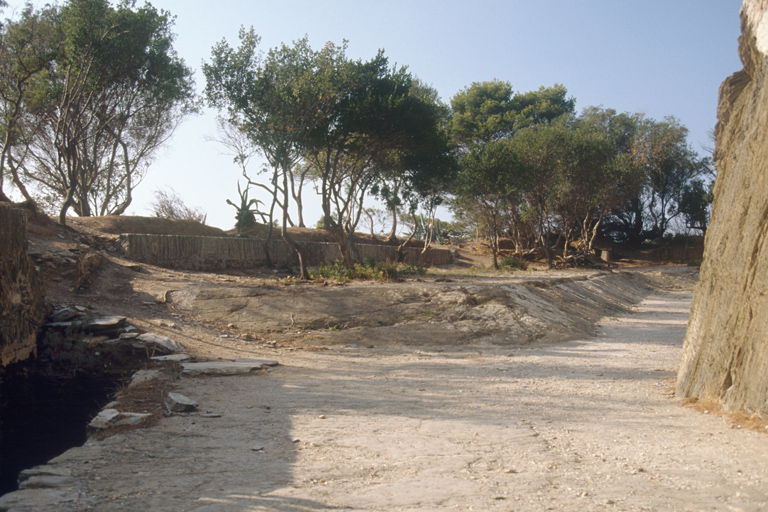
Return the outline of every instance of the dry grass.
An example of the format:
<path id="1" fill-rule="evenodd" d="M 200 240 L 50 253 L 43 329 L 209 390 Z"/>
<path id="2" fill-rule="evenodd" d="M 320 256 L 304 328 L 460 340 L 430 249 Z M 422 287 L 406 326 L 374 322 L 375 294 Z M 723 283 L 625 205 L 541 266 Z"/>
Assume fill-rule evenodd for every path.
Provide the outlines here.
<path id="1" fill-rule="evenodd" d="M 152 217 L 126 216 L 106 216 L 102 217 L 74 217 L 68 218 L 68 223 L 73 227 L 116 235 L 129 233 L 150 234 L 163 234 L 209 236 L 226 236 L 225 232 L 221 229 L 199 223 L 191 220 L 167 219 Z"/>
<path id="2" fill-rule="evenodd" d="M 705 414 L 712 414 L 723 417 L 727 420 L 730 428 L 742 428 L 764 433 L 768 433 L 768 422 L 756 415 L 749 415 L 741 411 L 733 412 L 723 411 L 721 402 L 717 398 L 711 397 L 701 399 L 697 397 L 692 397 L 684 400 L 681 405 Z"/>

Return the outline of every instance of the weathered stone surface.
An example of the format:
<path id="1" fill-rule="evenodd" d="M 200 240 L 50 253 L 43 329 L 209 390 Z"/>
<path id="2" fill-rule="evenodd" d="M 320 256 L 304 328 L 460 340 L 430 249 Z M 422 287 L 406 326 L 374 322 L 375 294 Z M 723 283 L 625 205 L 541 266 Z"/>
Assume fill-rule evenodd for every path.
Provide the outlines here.
<path id="1" fill-rule="evenodd" d="M 0 202 L 0 365 L 4 366 L 11 363 L 23 360 L 36 354 L 36 342 L 37 332 L 43 322 L 45 306 L 42 285 L 37 279 L 34 265 L 27 253 L 28 245 L 26 235 L 27 211 Z"/>
<path id="2" fill-rule="evenodd" d="M 36 466 L 32 468 L 23 470 L 19 473 L 18 480 L 19 484 L 22 485 L 29 479 L 40 477 L 72 477 L 72 471 L 66 468 L 58 468 L 46 465 Z"/>
<path id="3" fill-rule="evenodd" d="M 168 408 L 171 412 L 191 412 L 197 409 L 198 404 L 193 400 L 179 393 L 173 392 L 169 392 L 165 401 Z"/>
<path id="4" fill-rule="evenodd" d="M 146 333 L 138 336 L 135 339 L 150 346 L 167 353 L 177 352 L 185 348 L 181 343 L 166 336 L 153 333 Z"/>
<path id="5" fill-rule="evenodd" d="M 242 358 L 234 361 L 218 361 L 195 363 L 182 363 L 183 373 L 189 375 L 233 375 L 249 373 L 268 366 L 275 366 L 279 363 L 273 360 L 246 358 Z"/>
<path id="6" fill-rule="evenodd" d="M 52 489 L 25 489 L 3 495 L 0 499 L 0 512 L 35 512 L 45 510 L 53 510 L 59 505 L 75 502 L 79 497 L 80 493 L 77 488 L 64 488 L 62 489 L 54 488 Z"/>
<path id="7" fill-rule="evenodd" d="M 677 392 L 680 397 L 717 398 L 727 410 L 740 410 L 768 417 L 768 294 L 768 133 L 768 14 L 768 0 L 745 0 L 741 12 L 743 33 L 739 42 L 739 52 L 744 68 L 724 81 L 720 90 L 715 158 L 718 170 L 711 224 L 706 236 L 704 260 L 695 294 L 678 377 Z"/>

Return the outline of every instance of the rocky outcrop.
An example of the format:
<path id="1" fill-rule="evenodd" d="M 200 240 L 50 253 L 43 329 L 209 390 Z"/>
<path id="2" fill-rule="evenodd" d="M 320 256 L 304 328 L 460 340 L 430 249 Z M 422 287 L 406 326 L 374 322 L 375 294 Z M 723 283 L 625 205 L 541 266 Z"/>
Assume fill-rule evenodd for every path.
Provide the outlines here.
<path id="1" fill-rule="evenodd" d="M 724 81 L 720 90 L 715 158 L 718 170 L 711 224 L 706 236 L 704 260 L 695 294 L 678 377 L 677 392 L 680 397 L 717 398 L 726 410 L 741 410 L 768 418 L 768 270 L 768 0 L 745 0 L 741 10 L 742 24 L 739 52 L 744 68 Z"/>
<path id="2" fill-rule="evenodd" d="M 27 253 L 27 242 L 26 233 L 27 211 L 0 203 L 0 365 L 4 366 L 27 358 L 36 353 L 36 342 L 37 332 L 43 322 L 45 305 L 41 283 L 36 278 L 35 268 Z"/>

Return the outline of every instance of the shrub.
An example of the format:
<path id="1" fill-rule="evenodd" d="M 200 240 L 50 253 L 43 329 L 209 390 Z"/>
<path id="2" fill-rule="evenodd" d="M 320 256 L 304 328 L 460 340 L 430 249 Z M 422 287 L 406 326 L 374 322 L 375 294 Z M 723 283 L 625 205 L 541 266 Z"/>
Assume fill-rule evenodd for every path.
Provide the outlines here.
<path id="1" fill-rule="evenodd" d="M 508 256 L 501 259 L 499 265 L 499 269 L 508 271 L 519 270 L 527 270 L 529 264 L 524 259 L 516 256 Z"/>

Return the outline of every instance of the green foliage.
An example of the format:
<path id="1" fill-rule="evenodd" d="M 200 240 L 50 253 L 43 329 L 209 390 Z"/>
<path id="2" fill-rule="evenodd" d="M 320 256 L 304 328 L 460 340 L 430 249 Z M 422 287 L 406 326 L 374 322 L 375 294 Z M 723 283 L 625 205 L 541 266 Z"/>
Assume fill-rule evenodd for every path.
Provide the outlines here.
<path id="1" fill-rule="evenodd" d="M 475 82 L 455 95 L 451 101 L 453 112 L 451 131 L 454 139 L 461 143 L 466 144 L 474 142 L 488 142 L 509 136 L 514 131 L 514 118 L 511 104 L 513 91 L 510 83 L 498 80 L 484 82 Z"/>
<path id="2" fill-rule="evenodd" d="M 371 258 L 366 258 L 362 264 L 356 264 L 350 268 L 340 261 L 330 264 L 323 265 L 310 271 L 310 276 L 314 279 L 322 279 L 346 282 L 353 280 L 392 281 L 411 275 L 422 275 L 426 274 L 426 268 L 421 263 L 411 263 L 399 264 L 388 261 L 384 262 L 376 261 Z"/>
<path id="3" fill-rule="evenodd" d="M 712 204 L 713 198 L 712 182 L 707 186 L 701 179 L 694 179 L 684 186 L 682 194 L 677 207 L 678 211 L 682 214 L 686 221 L 686 226 L 691 229 L 697 229 L 705 234 L 709 220 L 709 208 Z"/>
<path id="4" fill-rule="evenodd" d="M 528 270 L 528 262 L 522 258 L 515 256 L 507 256 L 503 257 L 499 263 L 499 269 L 507 271 L 522 270 Z"/>
<path id="5" fill-rule="evenodd" d="M 238 191 L 240 198 L 240 203 L 236 204 L 227 199 L 226 203 L 236 208 L 236 217 L 237 237 L 241 236 L 242 229 L 251 227 L 256 224 L 255 215 L 257 214 L 261 217 L 262 223 L 267 223 L 266 214 L 258 210 L 258 204 L 263 203 L 256 198 L 248 200 L 249 186 L 242 190 L 238 181 Z"/>
<path id="6" fill-rule="evenodd" d="M 108 0 L 71 0 L 61 6 L 47 7 L 37 12 L 28 6 L 18 21 L 12 21 L 2 27 L 0 55 L 0 90 L 10 94 L 2 95 L 2 110 L 12 115 L 4 119 L 6 132 L 19 136 L 4 139 L 2 167 L 13 160 L 14 181 L 27 198 L 26 183 L 40 188 L 42 196 L 52 197 L 59 210 L 60 223 L 66 223 L 66 212 L 71 208 L 80 216 L 124 213 L 132 201 L 132 190 L 144 176 L 154 151 L 168 139 L 182 117 L 194 110 L 192 72 L 173 50 L 172 17 L 148 4 L 140 7 L 128 1 L 112 6 Z"/>
<path id="7" fill-rule="evenodd" d="M 572 113 L 575 105 L 575 99 L 566 97 L 567 91 L 564 86 L 557 84 L 551 87 L 542 87 L 536 91 L 513 94 L 511 83 L 497 80 L 482 82 L 475 82 L 455 95 L 451 101 L 453 112 L 451 131 L 454 138 L 460 145 L 483 144 L 512 136 L 520 129 L 551 121 L 565 114 Z"/>

